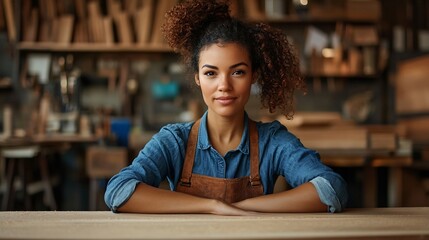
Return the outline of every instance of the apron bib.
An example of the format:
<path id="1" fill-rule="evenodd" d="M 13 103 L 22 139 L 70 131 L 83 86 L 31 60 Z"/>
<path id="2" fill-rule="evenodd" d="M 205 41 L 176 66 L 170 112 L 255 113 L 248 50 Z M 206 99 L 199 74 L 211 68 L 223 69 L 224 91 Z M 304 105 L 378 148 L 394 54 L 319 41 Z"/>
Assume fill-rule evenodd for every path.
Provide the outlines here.
<path id="1" fill-rule="evenodd" d="M 196 174 L 192 173 L 195 155 L 196 146 L 198 138 L 198 132 L 200 123 L 200 119 L 193 124 L 187 143 L 186 155 L 182 172 L 181 178 L 176 187 L 176 192 L 181 192 L 200 197 L 215 199 L 228 203 L 232 203 L 263 195 L 263 187 L 260 180 L 259 171 L 258 134 L 255 121 L 249 120 L 250 138 L 250 176 L 230 179 L 224 178 L 219 178 Z"/>

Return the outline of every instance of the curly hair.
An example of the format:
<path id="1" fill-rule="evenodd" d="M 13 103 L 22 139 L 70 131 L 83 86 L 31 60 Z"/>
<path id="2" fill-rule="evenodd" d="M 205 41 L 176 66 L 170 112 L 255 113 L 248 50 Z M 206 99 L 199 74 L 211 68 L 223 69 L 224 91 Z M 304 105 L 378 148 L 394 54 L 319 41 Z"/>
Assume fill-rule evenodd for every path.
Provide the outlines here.
<path id="1" fill-rule="evenodd" d="M 293 102 L 295 90 L 306 91 L 305 83 L 301 74 L 299 66 L 299 61 L 292 46 L 283 32 L 264 23 L 255 24 L 247 23 L 235 18 L 230 15 L 228 2 L 224 0 L 186 0 L 174 6 L 166 15 L 162 30 L 167 42 L 175 51 L 180 53 L 185 61 L 194 73 L 198 73 L 198 61 L 201 50 L 215 43 L 237 43 L 246 48 L 251 59 L 252 69 L 256 78 L 256 82 L 261 86 L 260 97 L 262 106 L 274 113 L 277 109 L 290 120 L 293 116 L 294 110 Z"/>

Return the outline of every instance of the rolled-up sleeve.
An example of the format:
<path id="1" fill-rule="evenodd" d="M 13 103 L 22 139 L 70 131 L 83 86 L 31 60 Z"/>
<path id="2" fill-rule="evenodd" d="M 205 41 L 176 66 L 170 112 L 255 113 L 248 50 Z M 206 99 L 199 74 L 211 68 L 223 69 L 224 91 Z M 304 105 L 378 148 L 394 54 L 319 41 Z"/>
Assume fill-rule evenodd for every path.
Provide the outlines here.
<path id="1" fill-rule="evenodd" d="M 320 198 L 321 202 L 328 206 L 328 211 L 333 213 L 336 212 L 341 212 L 345 208 L 346 204 L 347 196 L 347 192 L 345 187 L 345 183 L 341 182 L 333 181 L 335 188 L 331 185 L 330 181 L 322 177 L 316 177 L 310 181 L 315 187 L 317 191 Z"/>
<path id="2" fill-rule="evenodd" d="M 120 177 L 115 176 L 110 180 L 105 193 L 105 202 L 108 207 L 114 212 L 117 212 L 117 209 L 125 203 L 131 196 L 135 190 L 136 186 L 140 182 L 134 179 L 129 179 L 125 181 L 120 179 Z M 111 186 L 116 186 L 114 187 Z"/>

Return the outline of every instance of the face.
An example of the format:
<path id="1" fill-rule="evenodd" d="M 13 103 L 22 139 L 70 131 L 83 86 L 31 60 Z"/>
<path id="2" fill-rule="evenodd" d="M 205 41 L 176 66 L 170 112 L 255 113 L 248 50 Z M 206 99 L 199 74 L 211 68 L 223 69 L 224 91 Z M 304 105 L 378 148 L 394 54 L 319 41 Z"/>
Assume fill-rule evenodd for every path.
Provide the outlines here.
<path id="1" fill-rule="evenodd" d="M 251 86 L 253 82 L 251 63 L 249 55 L 246 49 L 240 45 L 235 43 L 227 43 L 225 44 L 213 44 L 201 50 L 198 65 L 198 72 L 195 76 L 196 83 L 200 86 L 205 103 L 208 107 L 209 115 L 214 114 L 223 117 L 229 117 L 240 116 L 244 112 L 244 108 L 249 98 Z"/>

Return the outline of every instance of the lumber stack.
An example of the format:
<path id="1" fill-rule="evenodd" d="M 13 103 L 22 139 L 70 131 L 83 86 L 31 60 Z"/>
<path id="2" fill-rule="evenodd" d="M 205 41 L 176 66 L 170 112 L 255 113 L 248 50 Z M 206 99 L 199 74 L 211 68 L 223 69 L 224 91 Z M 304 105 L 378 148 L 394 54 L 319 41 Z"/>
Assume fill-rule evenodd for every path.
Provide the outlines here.
<path id="1" fill-rule="evenodd" d="M 340 113 L 330 112 L 297 112 L 292 120 L 287 121 L 283 119 L 279 119 L 281 123 L 287 127 L 293 134 L 297 136 L 306 147 L 316 150 L 323 151 L 334 151 L 338 150 L 345 151 L 356 151 L 367 152 L 374 151 L 395 152 L 399 146 L 399 137 L 397 125 L 365 125 L 359 126 L 351 122 L 346 121 L 342 119 Z"/>
<path id="2" fill-rule="evenodd" d="M 160 45 L 165 43 L 160 28 L 164 18 L 165 12 L 169 10 L 177 2 L 173 0 L 69 0 L 60 1 L 52 0 L 40 0 L 36 1 L 28 0 L 22 0 L 21 28 L 22 34 L 21 41 L 26 42 L 49 42 L 61 44 L 82 43 L 89 43 L 110 45 L 114 44 L 129 45 L 138 45 L 147 44 Z M 11 0 L 3 0 L 7 2 Z"/>

